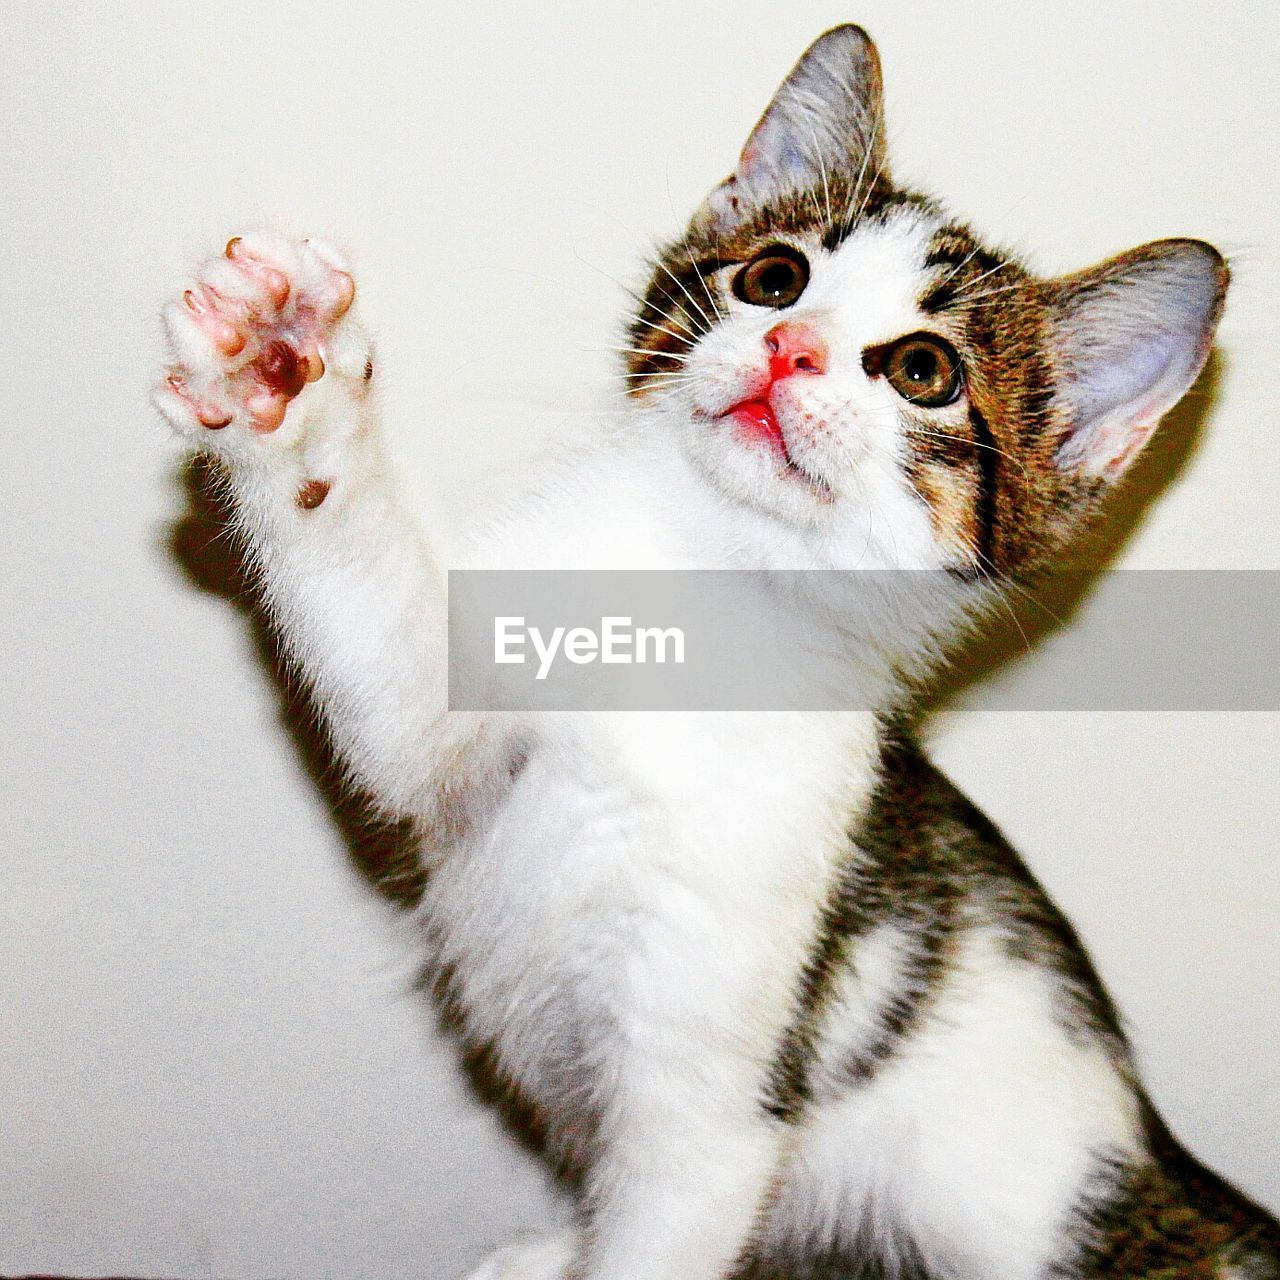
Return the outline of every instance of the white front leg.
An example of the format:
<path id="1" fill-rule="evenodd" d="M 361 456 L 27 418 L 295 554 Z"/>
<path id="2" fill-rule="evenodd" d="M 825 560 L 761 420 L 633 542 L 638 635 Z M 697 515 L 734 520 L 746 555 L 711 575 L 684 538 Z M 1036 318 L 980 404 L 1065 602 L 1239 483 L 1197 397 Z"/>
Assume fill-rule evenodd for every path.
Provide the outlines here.
<path id="1" fill-rule="evenodd" d="M 584 1280 L 718 1280 L 730 1274 L 751 1238 L 781 1164 L 791 1130 L 766 1111 L 769 1069 L 792 1011 L 791 977 L 798 969 L 818 909 L 780 910 L 764 876 L 749 890 L 745 874 L 721 898 L 678 900 L 636 928 L 643 937 L 627 961 L 631 976 L 615 1014 L 618 1060 L 601 1065 L 608 1092 L 601 1121 L 600 1150 L 589 1172 L 587 1191 L 587 1246 L 581 1270 Z M 667 897 L 685 893 L 693 886 L 683 880 Z M 787 924 L 772 932 L 760 923 Z"/>
<path id="2" fill-rule="evenodd" d="M 646 794 L 669 797 L 651 838 L 619 863 L 616 918 L 616 936 L 599 947 L 619 965 L 620 989 L 602 991 L 600 1150 L 589 1172 L 583 1280 L 724 1280 L 747 1251 L 788 1157 L 795 1130 L 768 1112 L 770 1073 L 796 1009 L 798 977 L 810 952 L 843 846 L 829 814 L 846 812 L 845 801 L 871 785 L 871 769 L 852 769 L 848 762 L 875 749 L 871 717 L 823 721 L 815 730 L 804 718 L 654 717 L 617 724 L 615 749 Z"/>
<path id="3" fill-rule="evenodd" d="M 414 809 L 430 774 L 430 737 L 445 708 L 443 581 L 390 483 L 377 430 L 372 351 L 352 306 L 356 285 L 334 251 L 311 241 L 293 242 L 279 236 L 244 236 L 231 240 L 225 253 L 202 264 L 196 285 L 164 312 L 174 361 L 155 393 L 156 404 L 180 433 L 221 462 L 274 625 L 310 685 L 341 759 L 357 783 L 392 814 Z"/>
<path id="4" fill-rule="evenodd" d="M 748 1089 L 746 1079 L 717 1079 L 721 1070 L 733 1071 L 725 1058 L 712 1059 L 695 1071 L 671 1070 L 657 1062 L 637 1075 L 635 1086 L 619 1100 L 627 1112 L 617 1117 L 609 1153 L 594 1170 L 588 1243 L 581 1269 L 583 1280 L 724 1280 L 749 1243 L 782 1158 L 785 1129 L 762 1110 L 761 1076 Z"/>
<path id="5" fill-rule="evenodd" d="M 567 1280 L 574 1264 L 581 1256 L 582 1246 L 581 1233 L 575 1228 L 567 1228 L 560 1232 L 505 1248 L 487 1258 L 480 1268 L 470 1274 L 466 1280 Z"/>

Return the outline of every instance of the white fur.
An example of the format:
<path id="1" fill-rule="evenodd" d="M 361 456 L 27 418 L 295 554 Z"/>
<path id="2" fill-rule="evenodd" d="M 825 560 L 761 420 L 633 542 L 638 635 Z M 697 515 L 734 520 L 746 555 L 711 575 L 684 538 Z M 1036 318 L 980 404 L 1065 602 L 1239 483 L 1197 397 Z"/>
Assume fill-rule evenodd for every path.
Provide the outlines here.
<path id="1" fill-rule="evenodd" d="M 505 1248 L 490 1256 L 481 1267 L 471 1273 L 467 1280 L 561 1280 L 582 1249 L 581 1234 L 576 1229 L 569 1228 L 555 1234 Z"/>

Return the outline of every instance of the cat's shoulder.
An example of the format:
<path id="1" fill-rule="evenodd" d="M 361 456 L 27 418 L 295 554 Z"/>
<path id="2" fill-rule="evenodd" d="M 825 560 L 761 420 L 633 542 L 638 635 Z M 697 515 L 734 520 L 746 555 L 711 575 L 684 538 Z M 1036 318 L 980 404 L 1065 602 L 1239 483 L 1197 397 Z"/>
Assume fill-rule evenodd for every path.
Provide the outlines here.
<path id="1" fill-rule="evenodd" d="M 459 567 L 473 569 L 548 570 L 568 571 L 691 568 L 686 539 L 681 536 L 684 511 L 669 459 L 640 439 L 630 438 L 616 426 L 588 436 L 581 432 L 558 442 L 535 461 L 516 490 L 503 495 L 474 524 L 459 549 Z"/>

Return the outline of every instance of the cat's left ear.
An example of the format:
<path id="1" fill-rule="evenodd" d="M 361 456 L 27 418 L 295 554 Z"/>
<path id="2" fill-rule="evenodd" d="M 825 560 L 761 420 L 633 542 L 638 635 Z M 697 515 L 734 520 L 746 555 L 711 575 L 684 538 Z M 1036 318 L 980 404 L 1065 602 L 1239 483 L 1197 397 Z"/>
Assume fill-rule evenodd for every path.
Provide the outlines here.
<path id="1" fill-rule="evenodd" d="M 1065 404 L 1070 428 L 1056 458 L 1061 469 L 1085 479 L 1117 480 L 1152 435 L 1162 416 L 1186 393 L 1206 363 L 1230 279 L 1227 265 L 1216 249 L 1200 240 L 1160 240 L 1106 261 L 1094 268 L 1050 283 L 1051 337 L 1058 363 L 1058 396 Z"/>
<path id="2" fill-rule="evenodd" d="M 837 172 L 874 179 L 885 172 L 882 77 L 877 49 L 863 28 L 850 24 L 829 30 L 809 47 L 783 83 L 746 142 L 735 172 L 708 196 L 700 215 L 725 230 L 780 193 L 821 188 L 825 177 Z"/>

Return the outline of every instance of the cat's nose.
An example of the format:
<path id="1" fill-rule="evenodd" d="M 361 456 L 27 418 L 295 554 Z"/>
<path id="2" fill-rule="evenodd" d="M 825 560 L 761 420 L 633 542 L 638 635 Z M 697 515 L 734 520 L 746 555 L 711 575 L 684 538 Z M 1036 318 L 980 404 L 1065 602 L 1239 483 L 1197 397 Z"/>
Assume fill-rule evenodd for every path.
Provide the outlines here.
<path id="1" fill-rule="evenodd" d="M 769 354 L 769 368 L 771 381 L 776 382 L 798 373 L 823 374 L 827 369 L 827 348 L 814 328 L 799 321 L 785 321 L 776 325 L 765 335 L 764 344 Z"/>

